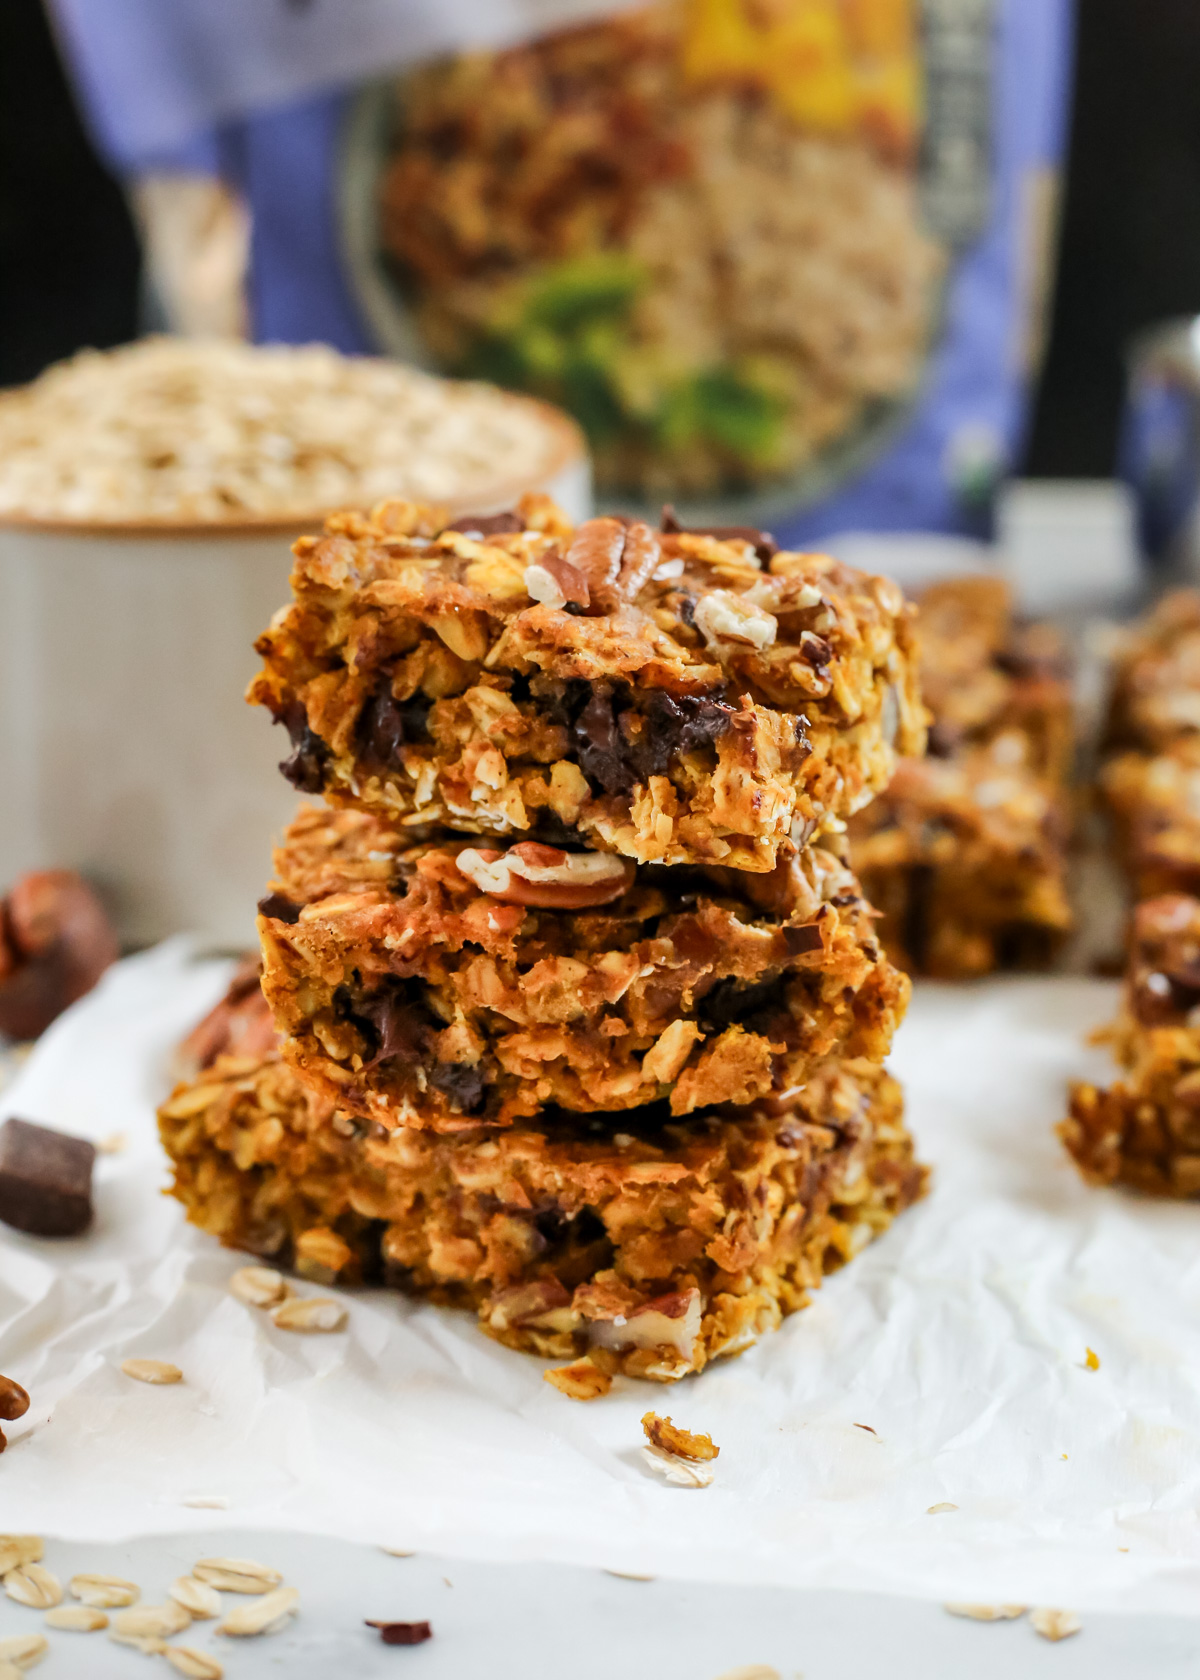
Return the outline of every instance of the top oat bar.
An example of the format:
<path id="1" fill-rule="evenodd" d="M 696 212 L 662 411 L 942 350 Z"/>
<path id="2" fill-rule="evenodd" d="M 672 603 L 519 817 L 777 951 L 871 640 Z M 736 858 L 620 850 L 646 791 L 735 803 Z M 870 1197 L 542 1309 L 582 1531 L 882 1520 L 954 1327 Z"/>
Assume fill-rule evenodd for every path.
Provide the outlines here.
<path id="1" fill-rule="evenodd" d="M 296 543 L 292 603 L 256 644 L 266 664 L 248 694 L 287 726 L 294 746 L 282 770 L 299 789 L 415 824 L 586 845 L 649 863 L 722 865 L 763 872 L 866 803 L 889 780 L 899 756 L 922 751 L 925 720 L 918 692 L 912 614 L 896 586 L 819 554 L 782 553 L 759 532 L 691 532 L 599 517 L 573 529 L 553 503 L 535 495 L 514 513 L 448 523 L 435 509 L 397 501 L 328 521 L 324 535 Z"/>

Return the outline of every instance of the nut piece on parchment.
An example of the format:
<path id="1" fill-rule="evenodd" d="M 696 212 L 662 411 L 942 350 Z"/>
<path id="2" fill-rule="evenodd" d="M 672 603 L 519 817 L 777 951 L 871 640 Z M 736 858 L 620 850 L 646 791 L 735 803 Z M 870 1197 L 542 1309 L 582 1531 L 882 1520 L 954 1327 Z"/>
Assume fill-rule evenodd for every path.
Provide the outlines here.
<path id="1" fill-rule="evenodd" d="M 367 1619 L 365 1625 L 379 1630 L 382 1642 L 387 1645 L 416 1645 L 426 1641 L 432 1637 L 431 1624 L 427 1621 L 414 1622 Z"/>
<path id="2" fill-rule="evenodd" d="M 13 1380 L 0 1375 L 0 1421 L 15 1421 L 24 1415 L 28 1410 L 30 1402 L 28 1392 Z M 3 1430 L 0 1428 L 0 1452 L 4 1452 L 7 1442 Z M 6 1537 L 0 1537 L 0 1551 L 2 1551 Z"/>
<path id="3" fill-rule="evenodd" d="M 662 1418 L 650 1410 L 641 1419 L 643 1430 L 648 1442 L 663 1451 L 695 1462 L 707 1462 L 718 1458 L 720 1449 L 714 1445 L 709 1435 L 694 1434 L 674 1425 L 670 1417 Z"/>
<path id="4" fill-rule="evenodd" d="M 72 870 L 47 870 L 21 876 L 0 904 L 0 1033 L 21 1041 L 36 1038 L 72 1003 L 88 993 L 120 953 L 116 935 L 94 890 Z"/>
<path id="5" fill-rule="evenodd" d="M 92 1175 L 96 1150 L 88 1140 L 11 1116 L 0 1127 L 0 1221 L 30 1235 L 42 1237 L 69 1237 L 81 1234 L 92 1220 Z"/>
<path id="6" fill-rule="evenodd" d="M 217 1629 L 221 1633 L 236 1637 L 249 1637 L 281 1631 L 295 1610 L 299 1597 L 297 1588 L 280 1587 L 231 1611 Z"/>

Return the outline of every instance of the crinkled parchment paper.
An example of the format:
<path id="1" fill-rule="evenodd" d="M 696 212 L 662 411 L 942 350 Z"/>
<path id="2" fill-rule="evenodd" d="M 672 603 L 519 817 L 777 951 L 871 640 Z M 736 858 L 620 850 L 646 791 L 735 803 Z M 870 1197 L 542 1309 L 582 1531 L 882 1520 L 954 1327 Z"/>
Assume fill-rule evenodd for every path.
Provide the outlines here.
<path id="1" fill-rule="evenodd" d="M 606 1401 L 572 1404 L 542 1381 L 541 1363 L 488 1342 L 468 1317 L 372 1292 L 351 1296 L 348 1333 L 313 1338 L 284 1333 L 225 1289 L 239 1258 L 185 1227 L 179 1207 L 160 1193 L 166 1177 L 152 1121 L 173 1042 L 220 993 L 229 965 L 195 962 L 178 942 L 123 963 L 48 1034 L 0 1101 L 0 1114 L 16 1113 L 97 1138 L 125 1130 L 129 1148 L 99 1160 L 97 1226 L 87 1238 L 58 1244 L 0 1234 L 0 1370 L 25 1383 L 35 1399 L 0 1463 L 0 1527 L 86 1539 L 218 1527 L 292 1528 L 477 1557 L 565 1560 L 657 1574 L 892 1591 L 943 1599 L 1200 1612 L 1200 1210 L 1083 1187 L 1052 1136 L 1067 1077 L 1107 1067 L 1081 1036 L 1111 1013 L 1114 987 L 1067 977 L 919 989 L 894 1057 L 923 1155 L 937 1169 L 933 1193 L 757 1349 L 670 1389 L 620 1380 Z M 666 1486 L 642 1467 L 638 1417 L 651 1405 L 721 1445 L 715 1485 L 700 1491 Z M 118 1370 L 130 1355 L 174 1360 L 187 1375 L 179 1387 L 143 1387 Z"/>

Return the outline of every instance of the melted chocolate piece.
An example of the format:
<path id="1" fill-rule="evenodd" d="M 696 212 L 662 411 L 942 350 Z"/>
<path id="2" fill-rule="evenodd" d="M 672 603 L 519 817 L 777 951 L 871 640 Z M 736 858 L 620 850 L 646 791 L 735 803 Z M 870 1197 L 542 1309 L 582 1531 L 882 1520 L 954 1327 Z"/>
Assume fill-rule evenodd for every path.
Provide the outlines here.
<path id="1" fill-rule="evenodd" d="M 429 1083 L 442 1094 L 464 1114 L 474 1114 L 483 1105 L 485 1089 L 482 1071 L 479 1067 L 468 1063 L 435 1063 L 428 1071 Z"/>
<path id="2" fill-rule="evenodd" d="M 823 945 L 821 927 L 816 923 L 810 923 L 798 926 L 786 926 L 781 930 L 786 948 L 791 957 L 822 949 Z"/>
<path id="3" fill-rule="evenodd" d="M 668 504 L 663 507 L 660 529 L 666 534 L 692 534 L 712 537 L 720 541 L 744 541 L 752 545 L 759 560 L 765 563 L 779 552 L 779 545 L 771 534 L 753 527 L 736 525 L 686 526 L 679 521 L 672 506 Z"/>
<path id="4" fill-rule="evenodd" d="M 673 696 L 662 690 L 650 690 L 640 709 L 640 728 L 632 725 L 636 710 L 631 686 L 603 679 L 592 685 L 572 678 L 543 701 L 547 716 L 572 730 L 578 761 L 585 775 L 607 795 L 629 796 L 637 783 L 665 772 L 673 760 L 684 753 L 715 742 L 733 725 L 737 710 L 722 700 L 706 696 Z"/>
<path id="5" fill-rule="evenodd" d="M 674 697 L 661 690 L 652 690 L 645 703 L 643 715 L 648 726 L 633 756 L 639 780 L 663 773 L 673 759 L 700 746 L 713 744 L 727 732 L 735 715 L 735 708 L 722 701 L 696 696 Z"/>
<path id="6" fill-rule="evenodd" d="M 518 533 L 526 528 L 522 519 L 513 509 L 490 515 L 470 515 L 464 516 L 446 526 L 445 530 L 481 537 Z"/>
<path id="7" fill-rule="evenodd" d="M 402 762 L 403 746 L 429 740 L 428 719 L 432 701 L 420 693 L 403 702 L 396 700 L 391 692 L 390 677 L 384 676 L 377 692 L 364 703 L 356 728 L 361 751 L 365 759 L 382 767 L 398 767 Z"/>
<path id="8" fill-rule="evenodd" d="M 258 912 L 263 916 L 281 921 L 292 926 L 299 921 L 301 907 L 279 893 L 273 893 L 266 896 L 258 902 Z M 258 982 L 256 977 L 253 985 L 257 986 Z"/>
<path id="9" fill-rule="evenodd" d="M 785 975 L 778 976 L 749 984 L 733 978 L 721 979 L 701 1000 L 698 1013 L 702 1025 L 709 1031 L 720 1031 L 736 1023 L 750 1028 L 778 1013 L 784 1006 Z"/>
<path id="10" fill-rule="evenodd" d="M 79 1235 L 92 1220 L 92 1174 L 96 1150 L 87 1140 L 12 1117 L 0 1129 L 0 1220 L 14 1228 L 35 1236 L 60 1237 Z"/>
<path id="11" fill-rule="evenodd" d="M 614 796 L 631 794 L 637 779 L 630 761 L 627 742 L 618 725 L 618 704 L 612 683 L 602 680 L 594 684 L 590 697 L 574 723 L 574 732 L 580 766 L 587 777 L 599 785 L 605 793 Z"/>
<path id="12" fill-rule="evenodd" d="M 322 793 L 324 785 L 324 765 L 330 753 L 326 743 L 309 727 L 304 706 L 298 701 L 293 701 L 275 721 L 283 723 L 287 730 L 294 750 L 290 756 L 279 764 L 280 773 L 299 791 L 312 794 Z"/>
<path id="13" fill-rule="evenodd" d="M 418 981 L 390 978 L 374 991 L 358 998 L 348 1011 L 349 1016 L 375 1045 L 374 1053 L 363 1065 L 369 1069 L 398 1056 L 408 1062 L 423 1061 L 432 1051 L 432 1038 L 442 1028 L 426 1002 L 423 985 Z"/>
<path id="14" fill-rule="evenodd" d="M 365 1625 L 379 1630 L 383 1644 L 389 1645 L 417 1645 L 428 1640 L 433 1636 L 429 1621 L 411 1622 L 366 1619 Z"/>

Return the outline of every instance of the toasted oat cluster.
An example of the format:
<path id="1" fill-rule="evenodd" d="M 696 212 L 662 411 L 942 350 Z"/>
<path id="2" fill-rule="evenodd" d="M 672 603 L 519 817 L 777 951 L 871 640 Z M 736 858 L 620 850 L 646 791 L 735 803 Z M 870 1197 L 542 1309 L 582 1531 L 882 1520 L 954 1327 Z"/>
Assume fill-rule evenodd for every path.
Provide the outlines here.
<path id="1" fill-rule="evenodd" d="M 829 824 L 835 826 L 887 784 L 899 756 L 921 752 L 924 735 L 910 610 L 896 586 L 817 554 L 780 553 L 760 532 L 682 530 L 667 516 L 660 530 L 607 517 L 573 528 L 546 498 L 531 497 L 512 514 L 447 523 L 435 510 L 399 501 L 328 521 L 324 535 L 295 545 L 294 600 L 258 641 L 265 664 L 249 693 L 289 730 L 293 750 L 281 768 L 298 789 L 415 825 L 589 847 L 647 864 L 722 865 L 766 873 Z"/>
<path id="2" fill-rule="evenodd" d="M 304 809 L 276 853 L 276 878 L 260 909 L 264 988 L 292 1066 L 317 1093 L 345 1114 L 382 1125 L 449 1131 L 516 1124 L 555 1106 L 579 1114 L 662 1105 L 675 1117 L 722 1104 L 745 1104 L 804 1082 L 830 1057 L 883 1059 L 906 1006 L 910 984 L 881 951 L 856 879 L 833 853 L 811 846 L 767 875 L 716 868 L 637 866 L 625 858 L 521 842 L 506 848 L 473 844 L 469 837 L 420 839 L 371 812 Z"/>
<path id="3" fill-rule="evenodd" d="M 886 792 L 857 816 L 851 826 L 851 856 L 866 895 L 882 914 L 881 937 L 892 959 L 910 971 L 945 978 L 965 978 L 1012 966 L 1036 966 L 1048 960 L 1072 924 L 1065 886 L 1068 821 L 1065 787 L 1073 746 L 1070 691 L 1057 634 L 1048 625 L 1015 625 L 1009 591 L 1000 580 L 969 577 L 934 586 L 920 598 L 921 682 L 931 716 L 928 759 L 903 761 Z"/>
<path id="4" fill-rule="evenodd" d="M 1143 621 L 1128 634 L 1115 662 L 1108 734 L 1113 746 L 1127 745 L 1150 751 L 1167 746 L 1182 737 L 1200 736 L 1200 590 L 1180 589 L 1165 595 Z"/>
<path id="5" fill-rule="evenodd" d="M 1151 1193 L 1179 1197 L 1200 1195 L 1200 899 L 1181 894 L 1166 894 L 1140 903 L 1135 910 L 1122 1006 L 1117 1020 L 1105 1035 L 1124 1074 L 1107 1089 L 1080 1082 L 1072 1088 L 1068 1118 L 1059 1125 L 1059 1133 L 1087 1180 L 1100 1184 L 1121 1182 Z"/>
<path id="6" fill-rule="evenodd" d="M 853 1061 L 821 1071 L 802 1091 L 778 1094 L 746 1108 L 673 1116 L 665 1102 L 630 1114 L 562 1115 L 498 1132 L 481 1128 L 448 1136 L 348 1119 L 278 1058 L 221 1057 L 193 1083 L 181 1085 L 160 1111 L 160 1132 L 174 1168 L 174 1189 L 193 1223 L 221 1239 L 324 1282 L 381 1282 L 449 1304 L 476 1308 L 483 1331 L 511 1347 L 556 1359 L 588 1356 L 592 1380 L 578 1395 L 602 1394 L 611 1371 L 668 1382 L 745 1348 L 806 1301 L 825 1273 L 853 1256 L 924 1192 L 926 1171 L 914 1162 L 897 1083 L 875 1064 Z"/>

